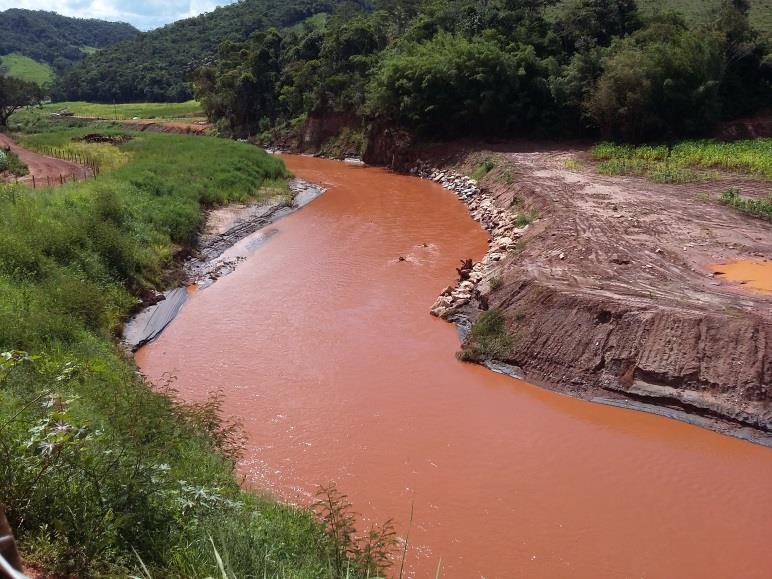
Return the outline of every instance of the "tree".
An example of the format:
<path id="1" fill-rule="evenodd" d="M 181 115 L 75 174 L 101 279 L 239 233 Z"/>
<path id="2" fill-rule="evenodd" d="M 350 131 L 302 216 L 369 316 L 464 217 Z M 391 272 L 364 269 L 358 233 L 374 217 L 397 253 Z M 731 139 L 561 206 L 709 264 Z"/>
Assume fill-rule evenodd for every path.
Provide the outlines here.
<path id="1" fill-rule="evenodd" d="M 605 137 L 634 141 L 643 141 L 667 137 L 695 135 L 705 132 L 718 120 L 721 107 L 719 88 L 725 65 L 721 40 L 717 34 L 690 31 L 677 21 L 665 21 L 651 25 L 627 38 L 615 41 L 611 46 L 603 66 L 603 73 L 585 103 L 588 114 Z"/>
<path id="2" fill-rule="evenodd" d="M 37 84 L 12 77 L 6 76 L 0 76 L 0 127 L 6 127 L 8 119 L 14 112 L 23 107 L 38 104 L 42 99 L 42 94 L 41 89 Z"/>

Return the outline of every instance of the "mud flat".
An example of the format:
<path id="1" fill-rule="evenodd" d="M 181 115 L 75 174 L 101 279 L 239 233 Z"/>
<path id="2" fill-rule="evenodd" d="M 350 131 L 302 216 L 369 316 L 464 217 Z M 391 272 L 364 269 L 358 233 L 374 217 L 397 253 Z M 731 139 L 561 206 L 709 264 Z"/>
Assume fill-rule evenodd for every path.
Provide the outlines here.
<path id="1" fill-rule="evenodd" d="M 767 260 L 772 259 L 772 229 L 768 224 L 706 200 L 727 184 L 658 185 L 631 177 L 602 177 L 591 170 L 585 149 L 551 149 L 522 146 L 496 151 L 498 167 L 480 185 L 453 171 L 418 164 L 411 172 L 438 182 L 456 193 L 491 234 L 490 249 L 484 259 L 461 270 L 457 286 L 447 288 L 432 307 L 432 314 L 467 325 L 488 308 L 499 308 L 507 320 L 507 332 L 513 339 L 512 352 L 498 361 L 516 369 L 518 378 L 585 399 L 653 412 L 768 445 L 772 443 L 772 293 L 753 290 L 747 274 L 741 287 L 717 275 L 711 264 L 753 259 L 758 270 L 752 275 L 769 284 Z M 511 226 L 519 210 L 541 216 L 525 230 Z M 743 182 L 743 191 L 763 191 L 764 182 Z M 463 153 L 455 155 L 454 164 L 465 163 Z"/>
<path id="2" fill-rule="evenodd" d="M 308 204 L 324 192 L 324 188 L 293 177 L 289 183 L 291 196 L 279 196 L 260 203 L 232 204 L 209 211 L 195 252 L 182 266 L 182 282 L 180 286 L 162 293 L 148 296 L 142 309 L 126 323 L 122 342 L 127 349 L 134 351 L 157 338 L 179 313 L 191 292 L 208 287 L 218 279 L 233 272 L 242 261 L 276 232 L 265 229 L 268 225 Z"/>

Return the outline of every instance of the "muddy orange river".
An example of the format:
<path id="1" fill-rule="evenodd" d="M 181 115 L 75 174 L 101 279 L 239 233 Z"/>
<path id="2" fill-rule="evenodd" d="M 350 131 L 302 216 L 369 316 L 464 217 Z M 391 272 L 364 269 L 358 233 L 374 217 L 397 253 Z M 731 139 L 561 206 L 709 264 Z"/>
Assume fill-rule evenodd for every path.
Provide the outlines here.
<path id="1" fill-rule="evenodd" d="M 414 504 L 408 563 L 411 577 L 433 577 L 441 559 L 442 577 L 559 577 L 768 578 L 772 576 L 772 450 L 664 418 L 572 399 L 455 360 L 459 344 L 455 327 L 427 314 L 437 295 L 454 280 L 460 258 L 480 259 L 486 250 L 487 234 L 469 217 L 463 204 L 436 184 L 371 168 L 352 167 L 336 162 L 287 155 L 284 160 L 298 176 L 327 186 L 330 190 L 302 210 L 270 226 L 278 230 L 232 274 L 192 296 L 164 335 L 136 355 L 142 370 L 153 379 L 172 372 L 184 397 L 199 401 L 217 387 L 226 391 L 226 411 L 243 419 L 251 443 L 241 467 L 252 485 L 269 488 L 286 500 L 307 504 L 319 483 L 336 481 L 368 522 L 394 517 L 403 536 Z"/>

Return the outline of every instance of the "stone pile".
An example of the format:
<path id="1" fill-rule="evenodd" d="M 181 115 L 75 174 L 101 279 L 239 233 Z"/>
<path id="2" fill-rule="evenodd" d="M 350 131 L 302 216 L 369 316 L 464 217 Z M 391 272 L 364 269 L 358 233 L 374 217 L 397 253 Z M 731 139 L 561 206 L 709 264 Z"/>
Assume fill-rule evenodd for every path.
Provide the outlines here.
<path id="1" fill-rule="evenodd" d="M 455 286 L 446 288 L 438 298 L 430 310 L 432 315 L 446 319 L 453 319 L 462 308 L 475 299 L 481 308 L 487 309 L 487 301 L 478 286 L 484 281 L 490 279 L 497 263 L 506 257 L 507 252 L 515 249 L 517 240 L 522 236 L 528 226 L 519 228 L 514 225 L 515 215 L 508 210 L 497 207 L 492 196 L 487 192 L 479 187 L 476 180 L 463 175 L 418 164 L 410 172 L 414 175 L 434 181 L 457 195 L 467 206 L 472 217 L 482 225 L 491 235 L 488 251 L 481 261 L 473 264 L 468 259 L 459 270 L 459 280 Z"/>

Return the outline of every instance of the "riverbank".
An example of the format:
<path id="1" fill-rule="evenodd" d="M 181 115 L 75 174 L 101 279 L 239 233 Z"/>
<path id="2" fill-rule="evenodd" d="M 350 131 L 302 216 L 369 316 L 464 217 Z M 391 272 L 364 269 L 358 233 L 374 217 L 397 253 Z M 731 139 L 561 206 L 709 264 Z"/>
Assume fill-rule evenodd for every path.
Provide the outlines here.
<path id="1" fill-rule="evenodd" d="M 288 192 L 273 195 L 269 193 L 267 199 L 246 203 L 233 203 L 207 211 L 201 233 L 194 248 L 190 249 L 190 257 L 177 265 L 178 272 L 171 277 L 180 280 L 176 286 L 160 294 L 154 293 L 147 297 L 142 306 L 126 323 L 123 330 L 122 344 L 128 349 L 134 351 L 157 338 L 179 313 L 191 291 L 195 289 L 204 289 L 222 277 L 229 274 L 259 246 L 271 236 L 272 232 L 262 232 L 258 239 L 254 235 L 273 222 L 292 213 L 309 203 L 324 192 L 324 188 L 293 177 L 288 183 Z"/>
<path id="2" fill-rule="evenodd" d="M 0 416 L 4 443 L 0 449 L 0 496 L 26 562 L 56 576 L 137 575 L 183 577 L 221 574 L 283 576 L 334 577 L 337 573 L 328 563 L 340 553 L 318 518 L 311 513 L 241 489 L 233 472 L 242 448 L 239 426 L 222 413 L 222 396 L 214 389 L 198 404 L 182 402 L 170 377 L 153 388 L 136 372 L 136 366 L 115 343 L 122 321 L 141 298 L 173 282 L 175 260 L 187 254 L 198 236 L 203 210 L 238 201 L 246 205 L 286 189 L 287 172 L 282 162 L 250 146 L 220 139 L 130 132 L 131 139 L 115 139 L 106 146 L 125 161 L 93 180 L 35 191 L 19 185 L 0 185 Z M 45 132 L 23 135 L 30 146 L 64 148 L 95 129 L 54 126 Z M 110 128 L 104 132 L 122 136 L 126 131 Z"/>
<path id="3" fill-rule="evenodd" d="M 502 317 L 501 338 L 506 337 L 505 347 L 490 348 L 466 333 L 462 356 L 548 388 L 588 400 L 656 413 L 766 445 L 772 445 L 772 404 L 769 391 L 772 332 L 772 295 L 721 282 L 709 265 L 744 259 L 772 259 L 772 239 L 766 222 L 738 214 L 718 203 L 718 193 L 738 177 L 696 185 L 655 185 L 636 178 L 600 176 L 595 172 L 585 148 L 528 147 L 524 151 L 508 150 L 505 144 L 486 153 L 473 148 L 447 153 L 438 170 L 421 161 L 409 171 L 438 182 L 455 192 L 492 236 L 489 252 L 481 262 L 468 265 L 455 288 L 446 289 L 431 309 L 433 314 L 469 327 L 470 320 L 485 323 L 486 311 L 493 310 Z M 743 191 L 763 190 L 764 183 L 741 177 Z M 483 172 L 481 186 L 460 173 Z"/>

